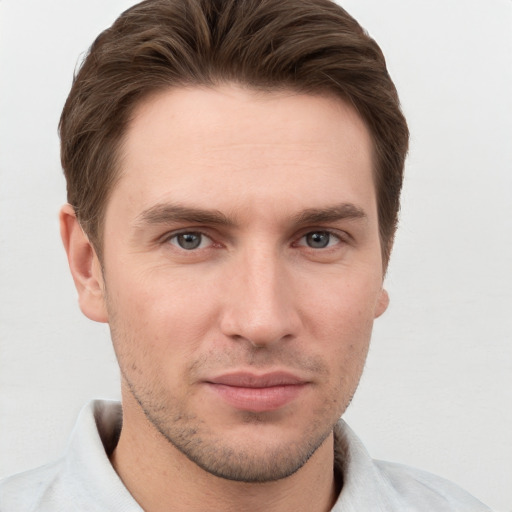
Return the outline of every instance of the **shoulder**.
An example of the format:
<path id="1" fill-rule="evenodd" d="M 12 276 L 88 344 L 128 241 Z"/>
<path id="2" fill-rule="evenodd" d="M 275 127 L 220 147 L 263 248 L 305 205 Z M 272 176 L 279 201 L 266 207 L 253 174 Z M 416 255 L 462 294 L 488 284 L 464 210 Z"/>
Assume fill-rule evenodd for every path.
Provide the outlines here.
<path id="1" fill-rule="evenodd" d="M 344 421 L 340 420 L 334 431 L 335 443 L 335 466 L 340 473 L 343 483 L 342 491 L 333 511 L 356 512 L 371 510 L 386 512 L 404 511 L 415 512 L 492 512 L 489 508 L 455 484 L 430 473 L 400 464 L 375 460 L 371 457 L 360 440 Z"/>
<path id="2" fill-rule="evenodd" d="M 404 465 L 396 463 L 375 460 L 374 463 L 382 477 L 399 499 L 412 506 L 416 505 L 417 510 L 431 510 L 451 512 L 491 512 L 491 509 L 486 506 L 460 487 L 452 482 L 431 473 Z"/>
<path id="3" fill-rule="evenodd" d="M 70 512 L 74 510 L 87 511 L 139 510 L 129 494 L 125 489 L 110 463 L 108 456 L 116 443 L 122 420 L 120 404 L 114 402 L 92 401 L 83 408 L 73 430 L 66 450 L 62 458 L 53 463 L 9 477 L 0 482 L 0 512 Z"/>
<path id="4" fill-rule="evenodd" d="M 49 491 L 57 482 L 62 464 L 62 460 L 44 466 L 11 476 L 0 481 L 0 512 L 29 512 L 43 509 L 39 506 L 44 500 Z"/>

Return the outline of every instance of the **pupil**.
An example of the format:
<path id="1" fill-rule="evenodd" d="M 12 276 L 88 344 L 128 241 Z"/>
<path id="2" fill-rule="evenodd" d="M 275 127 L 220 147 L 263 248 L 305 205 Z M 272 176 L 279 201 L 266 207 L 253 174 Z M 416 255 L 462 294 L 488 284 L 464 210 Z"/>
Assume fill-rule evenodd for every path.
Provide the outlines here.
<path id="1" fill-rule="evenodd" d="M 324 248 L 328 245 L 330 237 L 329 233 L 325 232 L 315 232 L 307 235 L 307 242 L 310 247 L 317 248 Z"/>
<path id="2" fill-rule="evenodd" d="M 186 233 L 178 235 L 178 242 L 180 246 L 184 249 L 190 250 L 199 247 L 201 240 L 201 235 L 197 233 Z"/>

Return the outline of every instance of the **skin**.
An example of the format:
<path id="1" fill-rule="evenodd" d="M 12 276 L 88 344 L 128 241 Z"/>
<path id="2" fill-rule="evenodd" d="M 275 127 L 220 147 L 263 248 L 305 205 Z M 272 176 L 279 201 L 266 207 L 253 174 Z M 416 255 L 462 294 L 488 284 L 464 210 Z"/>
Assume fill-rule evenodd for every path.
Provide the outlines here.
<path id="1" fill-rule="evenodd" d="M 122 174 L 108 202 L 104 222 L 103 259 L 101 265 L 68 204 L 61 211 L 61 230 L 83 312 L 91 319 L 109 323 L 121 370 L 124 420 L 120 441 L 110 460 L 127 487 L 145 510 L 200 511 L 207 501 L 209 510 L 322 511 L 331 509 L 338 492 L 333 473 L 333 427 L 348 405 L 358 384 L 368 350 L 374 318 L 384 313 L 389 299 L 382 287 L 383 275 L 370 135 L 359 115 L 339 98 L 298 94 L 288 91 L 260 93 L 230 85 L 213 88 L 178 88 L 159 93 L 138 105 L 124 140 L 121 162 Z M 255 390 L 246 380 L 254 379 L 262 386 Z M 224 384 L 234 373 L 237 380 L 234 386 Z"/>

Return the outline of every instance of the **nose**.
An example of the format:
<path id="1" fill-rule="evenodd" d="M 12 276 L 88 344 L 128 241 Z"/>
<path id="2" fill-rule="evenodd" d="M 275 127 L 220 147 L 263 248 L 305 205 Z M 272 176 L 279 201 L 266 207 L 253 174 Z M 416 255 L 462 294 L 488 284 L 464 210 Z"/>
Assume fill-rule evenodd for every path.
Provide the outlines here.
<path id="1" fill-rule="evenodd" d="M 255 347 L 261 347 L 268 346 L 287 339 L 292 339 L 297 336 L 301 323 L 297 296 L 294 292 L 293 279 L 293 274 L 279 256 L 269 251 L 248 251 L 252 254 L 246 254 L 240 257 L 235 265 L 231 268 L 229 282 L 226 291 L 224 306 L 221 319 L 221 329 L 223 334 L 233 339 L 246 341 Z"/>

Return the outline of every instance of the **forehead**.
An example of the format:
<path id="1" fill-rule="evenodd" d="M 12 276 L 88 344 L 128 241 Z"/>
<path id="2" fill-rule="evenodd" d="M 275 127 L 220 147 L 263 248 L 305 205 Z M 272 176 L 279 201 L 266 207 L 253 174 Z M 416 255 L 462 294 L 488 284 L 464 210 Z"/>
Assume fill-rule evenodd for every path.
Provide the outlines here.
<path id="1" fill-rule="evenodd" d="M 211 208 L 234 207 L 261 203 L 270 200 L 282 201 L 283 192 L 299 201 L 310 202 L 303 207 L 320 207 L 322 202 L 339 202 L 354 196 L 365 196 L 363 200 L 374 201 L 372 146 L 371 138 L 364 123 L 352 107 L 340 99 L 332 96 L 301 94 L 290 91 L 260 92 L 231 85 L 213 88 L 179 88 L 160 92 L 142 102 L 135 110 L 123 142 L 120 162 L 121 176 L 112 197 L 120 196 L 138 208 L 149 208 L 152 202 L 194 201 L 204 208 L 206 202 Z M 341 192 L 345 197 L 333 197 Z"/>

